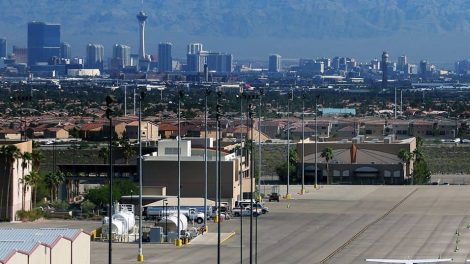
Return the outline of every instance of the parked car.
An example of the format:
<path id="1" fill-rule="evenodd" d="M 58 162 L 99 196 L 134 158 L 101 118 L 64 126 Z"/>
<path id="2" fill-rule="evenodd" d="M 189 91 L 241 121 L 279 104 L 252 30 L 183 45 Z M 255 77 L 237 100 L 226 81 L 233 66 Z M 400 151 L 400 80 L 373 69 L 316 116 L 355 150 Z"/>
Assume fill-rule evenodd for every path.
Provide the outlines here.
<path id="1" fill-rule="evenodd" d="M 240 211 L 240 207 L 236 207 L 232 209 L 232 215 L 235 217 L 239 217 L 241 213 L 242 216 L 249 216 L 252 214 L 256 217 L 260 215 L 260 212 L 257 210 L 253 210 L 248 207 L 243 207 Z"/>
<path id="2" fill-rule="evenodd" d="M 279 202 L 280 198 L 279 199 L 279 194 L 277 193 L 271 193 L 269 196 L 269 202 L 274 201 L 275 201 Z"/>

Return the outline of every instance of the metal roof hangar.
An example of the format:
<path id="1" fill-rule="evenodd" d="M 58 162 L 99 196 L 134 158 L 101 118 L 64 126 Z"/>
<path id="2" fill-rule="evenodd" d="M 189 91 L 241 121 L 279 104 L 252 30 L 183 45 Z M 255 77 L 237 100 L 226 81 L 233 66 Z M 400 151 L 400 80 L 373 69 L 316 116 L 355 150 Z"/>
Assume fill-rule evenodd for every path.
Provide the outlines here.
<path id="1" fill-rule="evenodd" d="M 5 264 L 36 264 L 73 263 L 90 264 L 90 235 L 79 229 L 49 228 L 29 229 L 0 228 L 0 263 Z"/>

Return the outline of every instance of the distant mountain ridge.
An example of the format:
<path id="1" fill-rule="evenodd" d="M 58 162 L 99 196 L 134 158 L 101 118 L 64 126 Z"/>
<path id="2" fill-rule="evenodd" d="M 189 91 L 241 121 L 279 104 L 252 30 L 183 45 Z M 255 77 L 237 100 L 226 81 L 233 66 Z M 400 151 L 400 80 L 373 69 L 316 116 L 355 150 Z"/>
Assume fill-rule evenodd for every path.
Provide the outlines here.
<path id="1" fill-rule="evenodd" d="M 470 33 L 470 0 L 415 0 L 411 1 L 403 0 L 269 0 L 154 0 L 144 2 L 144 10 L 149 16 L 147 33 L 153 38 L 166 41 L 162 38 L 188 42 L 192 39 L 221 38 L 232 38 L 236 41 L 242 41 L 249 38 L 268 39 L 302 39 L 320 41 L 324 39 L 351 39 L 380 38 L 393 35 L 434 34 L 450 34 L 462 35 Z M 80 0 L 76 1 L 38 0 L 33 1 L 23 0 L 2 0 L 0 4 L 0 36 L 7 36 L 15 42 L 26 42 L 26 22 L 33 20 L 54 22 L 62 24 L 63 38 L 68 41 L 81 43 L 90 41 L 115 42 L 129 38 L 135 46 L 136 42 L 137 22 L 134 15 L 142 8 L 139 0 Z"/>

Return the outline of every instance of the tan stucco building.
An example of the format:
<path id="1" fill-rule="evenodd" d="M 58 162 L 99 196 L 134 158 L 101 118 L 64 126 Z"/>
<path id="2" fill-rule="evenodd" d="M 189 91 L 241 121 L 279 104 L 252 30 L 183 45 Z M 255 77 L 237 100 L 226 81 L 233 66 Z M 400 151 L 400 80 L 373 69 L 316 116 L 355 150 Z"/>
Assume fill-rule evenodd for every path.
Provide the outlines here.
<path id="1" fill-rule="evenodd" d="M 399 140 L 394 139 L 390 136 L 380 141 L 365 141 L 363 136 L 357 136 L 352 141 L 344 140 L 338 141 L 318 142 L 317 146 L 318 152 L 315 153 L 315 141 L 306 140 L 305 145 L 305 176 L 307 182 L 312 182 L 315 176 L 315 156 L 316 156 L 318 167 L 317 176 L 319 182 L 335 184 L 404 184 L 409 178 L 413 169 L 413 161 L 406 165 L 398 156 L 399 152 L 403 149 L 413 152 L 416 148 L 416 137 Z M 322 150 L 331 148 L 333 152 L 333 159 L 329 161 L 329 168 L 327 171 L 327 164 L 325 159 L 321 157 Z M 300 156 L 302 152 L 302 145 L 300 141 L 297 145 L 297 150 Z"/>
<path id="2" fill-rule="evenodd" d="M 21 158 L 15 157 L 13 163 L 8 167 L 5 166 L 5 156 L 0 153 L 0 202 L 1 200 L 0 209 L 0 219 L 6 219 L 15 220 L 17 211 L 21 210 L 23 205 L 23 185 L 20 181 L 24 175 L 28 175 L 31 171 L 32 167 L 31 161 L 28 161 L 26 167 L 22 166 L 23 161 Z M 19 153 L 32 152 L 32 141 L 0 141 L 0 147 L 10 145 L 14 146 L 19 149 Z M 25 210 L 30 210 L 31 194 L 31 188 L 26 188 L 24 195 L 24 202 Z M 10 170 L 11 168 L 12 175 L 10 175 Z"/>
<path id="3" fill-rule="evenodd" d="M 143 141 L 157 141 L 159 137 L 159 136 L 158 129 L 159 131 L 158 125 L 152 122 L 146 121 L 141 121 L 141 137 Z M 134 121 L 132 122 L 127 124 L 125 129 L 125 133 L 126 137 L 132 140 L 137 140 L 138 138 L 139 121 Z"/>
<path id="4" fill-rule="evenodd" d="M 143 165 L 143 186 L 166 186 L 167 195 L 172 196 L 178 195 L 178 164 L 177 157 L 178 149 L 176 140 L 166 141 L 172 144 L 162 144 L 159 141 L 159 151 L 151 156 L 144 156 Z M 231 153 L 222 150 L 221 155 L 221 166 L 220 170 L 221 186 L 221 200 L 228 202 L 233 206 L 236 200 L 240 198 L 240 170 L 242 173 L 242 184 L 244 193 L 250 192 L 250 174 L 248 158 L 237 156 L 235 152 Z M 189 140 L 181 140 L 180 144 L 181 154 L 181 197 L 204 197 L 204 184 L 205 176 L 204 153 L 204 149 L 192 149 L 191 144 Z M 215 200 L 216 192 L 216 150 L 210 149 L 208 153 L 208 199 Z M 240 157 L 242 160 L 242 168 L 240 168 Z"/>

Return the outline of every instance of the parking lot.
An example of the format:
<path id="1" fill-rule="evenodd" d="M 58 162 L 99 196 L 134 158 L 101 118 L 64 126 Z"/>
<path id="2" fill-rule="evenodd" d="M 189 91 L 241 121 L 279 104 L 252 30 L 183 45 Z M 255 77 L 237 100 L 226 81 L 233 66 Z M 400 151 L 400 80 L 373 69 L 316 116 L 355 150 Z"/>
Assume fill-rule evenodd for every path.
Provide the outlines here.
<path id="1" fill-rule="evenodd" d="M 470 223 L 470 186 L 451 186 L 329 186 L 314 190 L 310 185 L 305 195 L 298 195 L 299 190 L 298 186 L 291 186 L 292 200 L 266 203 L 270 210 L 269 214 L 258 217 L 258 263 L 365 263 L 364 258 L 429 258 L 448 257 L 453 258 L 455 263 L 464 263 L 465 259 L 470 258 L 470 231 L 467 227 Z M 145 244 L 144 249 L 145 263 L 165 263 L 216 262 L 217 250 L 215 243 L 196 243 L 177 248 L 172 245 Z M 236 233 L 222 243 L 222 263 L 240 263 L 240 218 L 222 222 L 222 232 L 227 234 Z M 113 244 L 113 263 L 136 263 L 137 244 Z M 107 263 L 107 243 L 92 242 L 92 263 Z M 243 217 L 243 249 L 244 263 L 249 263 L 249 217 Z M 216 232 L 216 224 L 210 223 L 209 233 Z M 93 222 L 81 222 L 88 227 L 93 226 Z M 42 225 L 40 221 L 26 226 Z M 81 226 L 79 221 L 71 226 Z M 25 224 L 13 224 L 20 227 Z M 456 242 L 458 238 L 458 251 Z"/>

